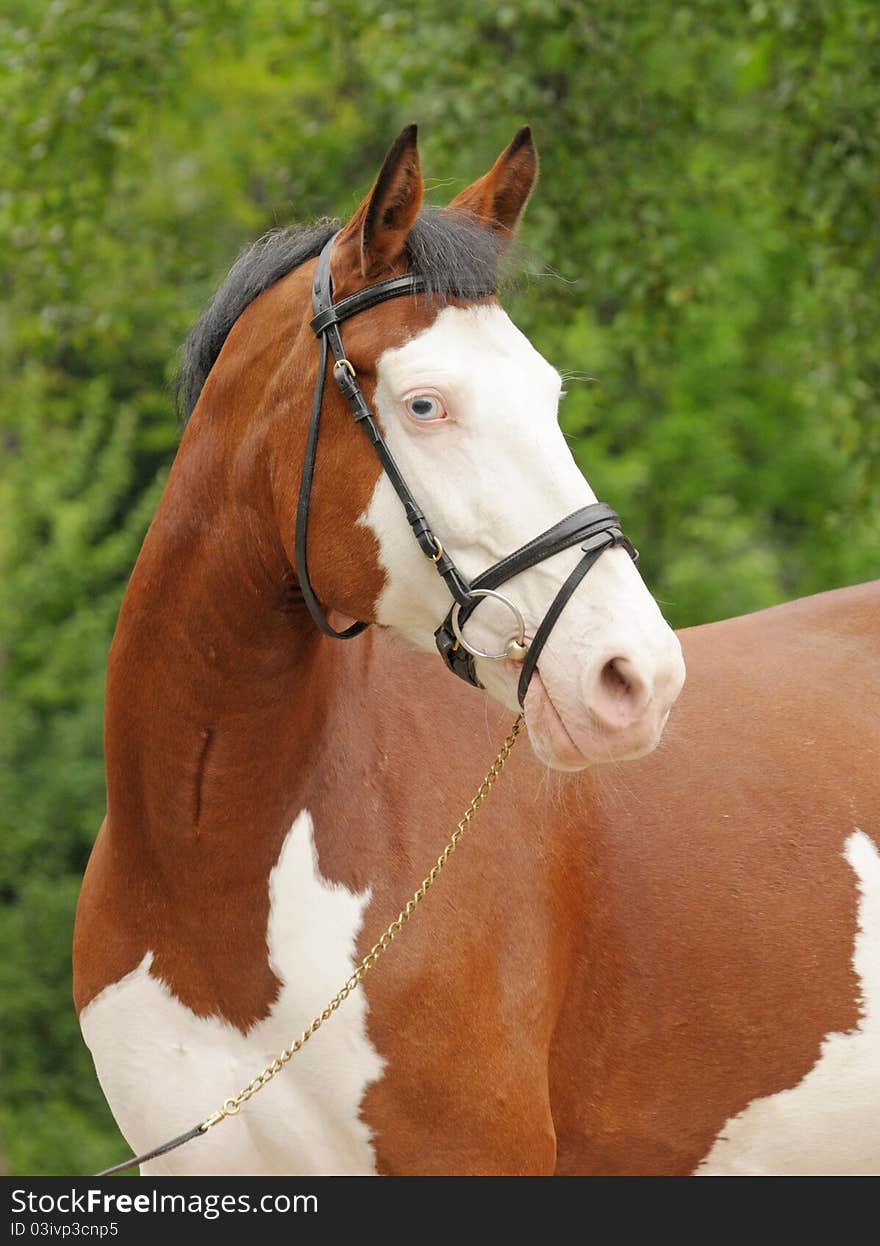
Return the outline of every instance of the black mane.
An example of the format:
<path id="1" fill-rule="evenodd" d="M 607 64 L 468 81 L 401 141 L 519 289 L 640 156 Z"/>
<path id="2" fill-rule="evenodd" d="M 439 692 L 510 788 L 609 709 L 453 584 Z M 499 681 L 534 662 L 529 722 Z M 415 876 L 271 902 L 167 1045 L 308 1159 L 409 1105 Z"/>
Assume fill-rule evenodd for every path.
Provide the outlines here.
<path id="1" fill-rule="evenodd" d="M 322 220 L 315 223 L 272 230 L 242 252 L 188 336 L 175 386 L 179 412 L 185 421 L 190 416 L 207 377 L 235 321 L 258 295 L 304 262 L 318 255 L 330 236 L 340 227 L 338 221 Z M 405 244 L 409 270 L 425 278 L 430 295 L 472 296 L 475 290 L 492 291 L 498 287 L 500 263 L 510 241 L 463 213 L 424 208 L 419 214 Z"/>

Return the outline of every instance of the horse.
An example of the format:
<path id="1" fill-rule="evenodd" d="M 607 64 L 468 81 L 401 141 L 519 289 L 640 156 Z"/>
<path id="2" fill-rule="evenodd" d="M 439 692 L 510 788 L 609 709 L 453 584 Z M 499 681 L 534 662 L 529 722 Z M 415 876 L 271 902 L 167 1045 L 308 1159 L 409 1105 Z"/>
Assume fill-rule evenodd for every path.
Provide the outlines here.
<path id="1" fill-rule="evenodd" d="M 331 222 L 273 233 L 241 257 L 189 339 L 181 383 L 190 420 L 126 592 L 108 662 L 106 717 L 107 811 L 84 878 L 74 934 L 74 999 L 102 1088 L 122 1132 L 137 1153 L 210 1118 L 216 1127 L 140 1167 L 145 1175 L 867 1173 L 880 1172 L 880 770 L 877 766 L 880 583 L 844 589 L 674 634 L 639 576 L 617 516 L 591 493 L 557 426 L 559 376 L 508 319 L 493 291 L 538 172 L 531 131 L 522 128 L 489 171 L 440 210 L 424 208 L 415 126 L 392 144 L 373 186 L 341 231 Z M 422 878 L 483 781 L 485 767 L 521 709 L 530 745 L 515 751 L 446 872 L 382 960 L 337 1009 L 326 1009 Z M 239 1112 L 234 1096 L 325 1008 L 326 1024 Z"/>

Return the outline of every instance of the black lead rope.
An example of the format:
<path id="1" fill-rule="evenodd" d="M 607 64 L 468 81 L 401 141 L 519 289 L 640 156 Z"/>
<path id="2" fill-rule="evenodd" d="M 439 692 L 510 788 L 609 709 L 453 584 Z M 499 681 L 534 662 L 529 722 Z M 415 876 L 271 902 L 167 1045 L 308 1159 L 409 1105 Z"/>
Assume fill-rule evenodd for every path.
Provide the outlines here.
<path id="1" fill-rule="evenodd" d="M 186 1132 L 140 1155 L 94 1174 L 97 1177 L 110 1176 L 151 1160 L 170 1152 L 201 1135 L 207 1131 L 207 1126 L 203 1122 Z"/>

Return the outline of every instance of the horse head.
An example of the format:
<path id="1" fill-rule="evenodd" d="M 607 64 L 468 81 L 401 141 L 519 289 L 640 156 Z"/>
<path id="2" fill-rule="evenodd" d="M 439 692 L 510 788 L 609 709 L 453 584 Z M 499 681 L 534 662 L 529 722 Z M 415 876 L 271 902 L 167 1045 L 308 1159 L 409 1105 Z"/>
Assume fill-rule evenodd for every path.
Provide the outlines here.
<path id="1" fill-rule="evenodd" d="M 269 474 L 281 543 L 315 617 L 362 621 L 392 629 L 426 652 L 434 652 L 435 635 L 455 600 L 477 604 L 468 589 L 479 576 L 543 532 L 540 556 L 506 579 L 501 590 L 482 596 L 459 635 L 474 657 L 467 661 L 471 679 L 507 707 L 517 708 L 517 687 L 535 753 L 553 768 L 575 770 L 600 760 L 633 758 L 654 748 L 685 677 L 680 646 L 634 566 L 622 532 L 591 555 L 592 572 L 574 592 L 569 588 L 526 683 L 521 683 L 523 656 L 588 547 L 551 548 L 545 540 L 571 512 L 605 511 L 573 459 L 558 422 L 561 377 L 514 325 L 495 296 L 499 269 L 537 178 L 537 155 L 529 128 L 520 130 L 489 171 L 440 211 L 425 209 L 415 126 L 407 127 L 393 144 L 370 191 L 341 230 L 319 238 L 330 297 L 316 305 L 310 296 L 316 265 L 298 265 L 258 320 L 261 299 L 233 335 L 240 368 L 271 365 L 261 387 L 248 439 L 259 429 L 260 460 Z M 355 304 L 341 324 L 335 363 L 319 352 L 313 320 L 316 310 L 343 306 Z M 430 534 L 416 541 L 391 468 L 395 465 Z M 316 387 L 313 462 L 303 490 L 308 395 Z M 391 287 L 394 298 L 358 297 L 409 273 L 416 280 Z M 352 390 L 357 391 L 361 419 L 352 420 Z M 394 463 L 376 458 L 377 438 Z M 373 446 L 356 423 L 373 429 Z M 302 519 L 304 505 L 309 517 L 307 545 Z M 302 548 L 297 559 L 297 510 Z"/>

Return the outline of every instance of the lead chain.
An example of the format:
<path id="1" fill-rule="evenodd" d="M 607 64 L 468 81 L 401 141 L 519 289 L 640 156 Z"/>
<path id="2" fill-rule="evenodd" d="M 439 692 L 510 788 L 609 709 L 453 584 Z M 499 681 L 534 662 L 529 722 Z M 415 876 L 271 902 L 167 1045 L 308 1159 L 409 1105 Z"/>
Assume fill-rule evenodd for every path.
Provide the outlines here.
<path id="1" fill-rule="evenodd" d="M 236 1095 L 225 1100 L 222 1106 L 198 1126 L 202 1133 L 230 1116 L 236 1115 L 244 1104 L 273 1080 L 359 985 L 399 934 L 438 877 L 472 823 L 500 774 L 524 725 L 523 716 L 519 715 L 514 725 L 447 844 L 429 872 L 403 908 L 364 957 L 337 993 L 299 1036 Z"/>

